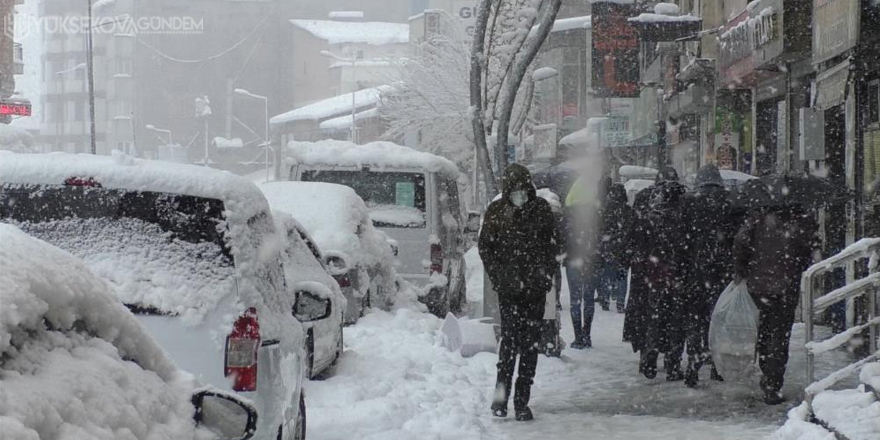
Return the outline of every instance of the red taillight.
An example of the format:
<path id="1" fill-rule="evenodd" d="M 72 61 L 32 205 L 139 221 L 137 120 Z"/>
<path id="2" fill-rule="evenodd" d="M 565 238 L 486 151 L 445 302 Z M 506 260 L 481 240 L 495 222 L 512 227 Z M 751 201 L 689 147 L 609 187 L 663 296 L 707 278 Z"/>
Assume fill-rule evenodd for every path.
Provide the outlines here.
<path id="1" fill-rule="evenodd" d="M 337 282 L 340 288 L 347 288 L 351 286 L 351 282 L 349 277 L 348 274 L 343 275 L 335 276 L 334 278 Z"/>
<path id="2" fill-rule="evenodd" d="M 261 342 L 259 324 L 257 317 L 257 312 L 255 308 L 250 308 L 234 323 L 232 332 L 227 336 L 224 371 L 225 376 L 231 380 L 233 391 L 257 391 L 257 375 L 258 351 Z"/>
<path id="3" fill-rule="evenodd" d="M 433 275 L 433 273 L 443 274 L 443 257 L 442 246 L 436 242 L 435 244 L 431 244 L 430 252 L 431 256 L 431 262 L 430 271 Z"/>

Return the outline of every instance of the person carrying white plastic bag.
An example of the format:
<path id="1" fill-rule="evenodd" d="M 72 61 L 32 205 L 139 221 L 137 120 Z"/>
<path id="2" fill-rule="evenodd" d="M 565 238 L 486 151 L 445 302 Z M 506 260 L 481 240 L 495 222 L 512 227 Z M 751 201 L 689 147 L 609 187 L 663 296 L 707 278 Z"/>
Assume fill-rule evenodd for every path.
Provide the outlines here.
<path id="1" fill-rule="evenodd" d="M 759 310 L 750 295 L 745 281 L 731 283 L 724 291 L 717 302 L 712 315 L 709 334 L 709 343 L 713 361 L 716 368 L 723 378 L 727 380 L 740 380 L 745 379 L 753 375 L 758 337 L 759 321 Z"/>

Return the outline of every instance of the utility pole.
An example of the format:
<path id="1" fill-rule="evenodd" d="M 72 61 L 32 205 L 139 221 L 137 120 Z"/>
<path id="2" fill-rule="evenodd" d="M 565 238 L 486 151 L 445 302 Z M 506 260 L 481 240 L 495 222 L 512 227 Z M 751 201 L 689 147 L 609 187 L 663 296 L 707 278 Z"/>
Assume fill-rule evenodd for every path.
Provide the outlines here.
<path id="1" fill-rule="evenodd" d="M 97 154 L 96 141 L 96 119 L 95 102 L 94 79 L 94 65 L 93 42 L 93 29 L 92 25 L 93 13 L 91 0 L 86 0 L 88 8 L 88 23 L 87 46 L 87 68 L 89 95 L 90 119 L 90 151 L 93 155 Z"/>

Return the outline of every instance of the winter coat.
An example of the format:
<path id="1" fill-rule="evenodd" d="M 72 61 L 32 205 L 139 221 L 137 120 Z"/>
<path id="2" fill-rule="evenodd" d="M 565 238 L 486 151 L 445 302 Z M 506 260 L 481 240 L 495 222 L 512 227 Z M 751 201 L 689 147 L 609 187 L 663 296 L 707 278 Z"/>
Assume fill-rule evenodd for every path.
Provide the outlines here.
<path id="1" fill-rule="evenodd" d="M 610 186 L 601 214 L 601 235 L 599 239 L 599 256 L 602 261 L 614 263 L 620 266 L 628 267 L 630 263 L 630 237 L 634 218 L 633 209 L 629 206 L 625 188 L 619 184 Z"/>
<path id="2" fill-rule="evenodd" d="M 545 301 L 547 292 L 551 289 L 554 277 L 558 269 L 557 255 L 559 251 L 556 219 L 548 202 L 537 196 L 529 171 L 521 165 L 512 164 L 505 171 L 502 197 L 488 206 L 479 240 L 479 252 L 489 278 L 498 294 L 500 305 L 527 305 Z M 528 191 L 528 201 L 520 208 L 511 203 L 510 194 L 519 190 Z"/>
<path id="3" fill-rule="evenodd" d="M 785 206 L 753 210 L 735 238 L 734 247 L 735 273 L 747 280 L 750 292 L 756 297 L 792 297 L 787 299 L 796 301 L 801 275 L 811 264 L 813 251 L 819 249 L 821 244 L 818 234 L 818 226 L 812 215 L 796 207 Z"/>
<path id="4" fill-rule="evenodd" d="M 713 303 L 721 293 L 717 286 L 725 283 L 732 277 L 733 263 L 732 251 L 733 241 L 739 227 L 732 212 L 730 194 L 721 183 L 719 174 L 716 179 L 701 179 L 698 174 L 696 191 L 686 195 L 683 201 L 683 212 L 685 220 L 688 247 L 687 252 L 688 284 L 692 290 L 703 291 L 708 287 L 718 292 L 705 292 L 714 298 L 702 298 Z"/>
<path id="5" fill-rule="evenodd" d="M 633 207 L 633 220 L 629 230 L 631 276 L 629 297 L 627 301 L 623 335 L 623 340 L 631 342 L 634 353 L 645 348 L 648 323 L 653 313 L 652 308 L 649 303 L 650 287 L 648 276 L 650 264 L 647 243 L 651 236 L 651 229 L 648 216 L 650 212 L 650 206 L 655 188 L 651 187 L 641 191 L 636 195 Z"/>

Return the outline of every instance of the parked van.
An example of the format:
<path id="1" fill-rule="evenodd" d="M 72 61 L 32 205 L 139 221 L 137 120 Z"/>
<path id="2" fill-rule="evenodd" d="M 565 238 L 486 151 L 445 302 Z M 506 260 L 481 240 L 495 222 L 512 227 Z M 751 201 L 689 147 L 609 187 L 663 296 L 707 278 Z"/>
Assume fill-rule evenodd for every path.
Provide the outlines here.
<path id="1" fill-rule="evenodd" d="M 461 173 L 452 162 L 441 157 L 387 142 L 375 142 L 363 146 L 345 141 L 326 140 L 317 142 L 291 142 L 285 151 L 278 180 L 333 183 L 351 187 L 366 202 L 372 223 L 396 242 L 396 267 L 398 275 L 421 289 L 420 299 L 427 304 L 432 313 L 443 316 L 449 311 L 459 312 L 466 301 L 464 253 L 464 229 L 466 220 L 460 200 L 457 181 Z"/>

